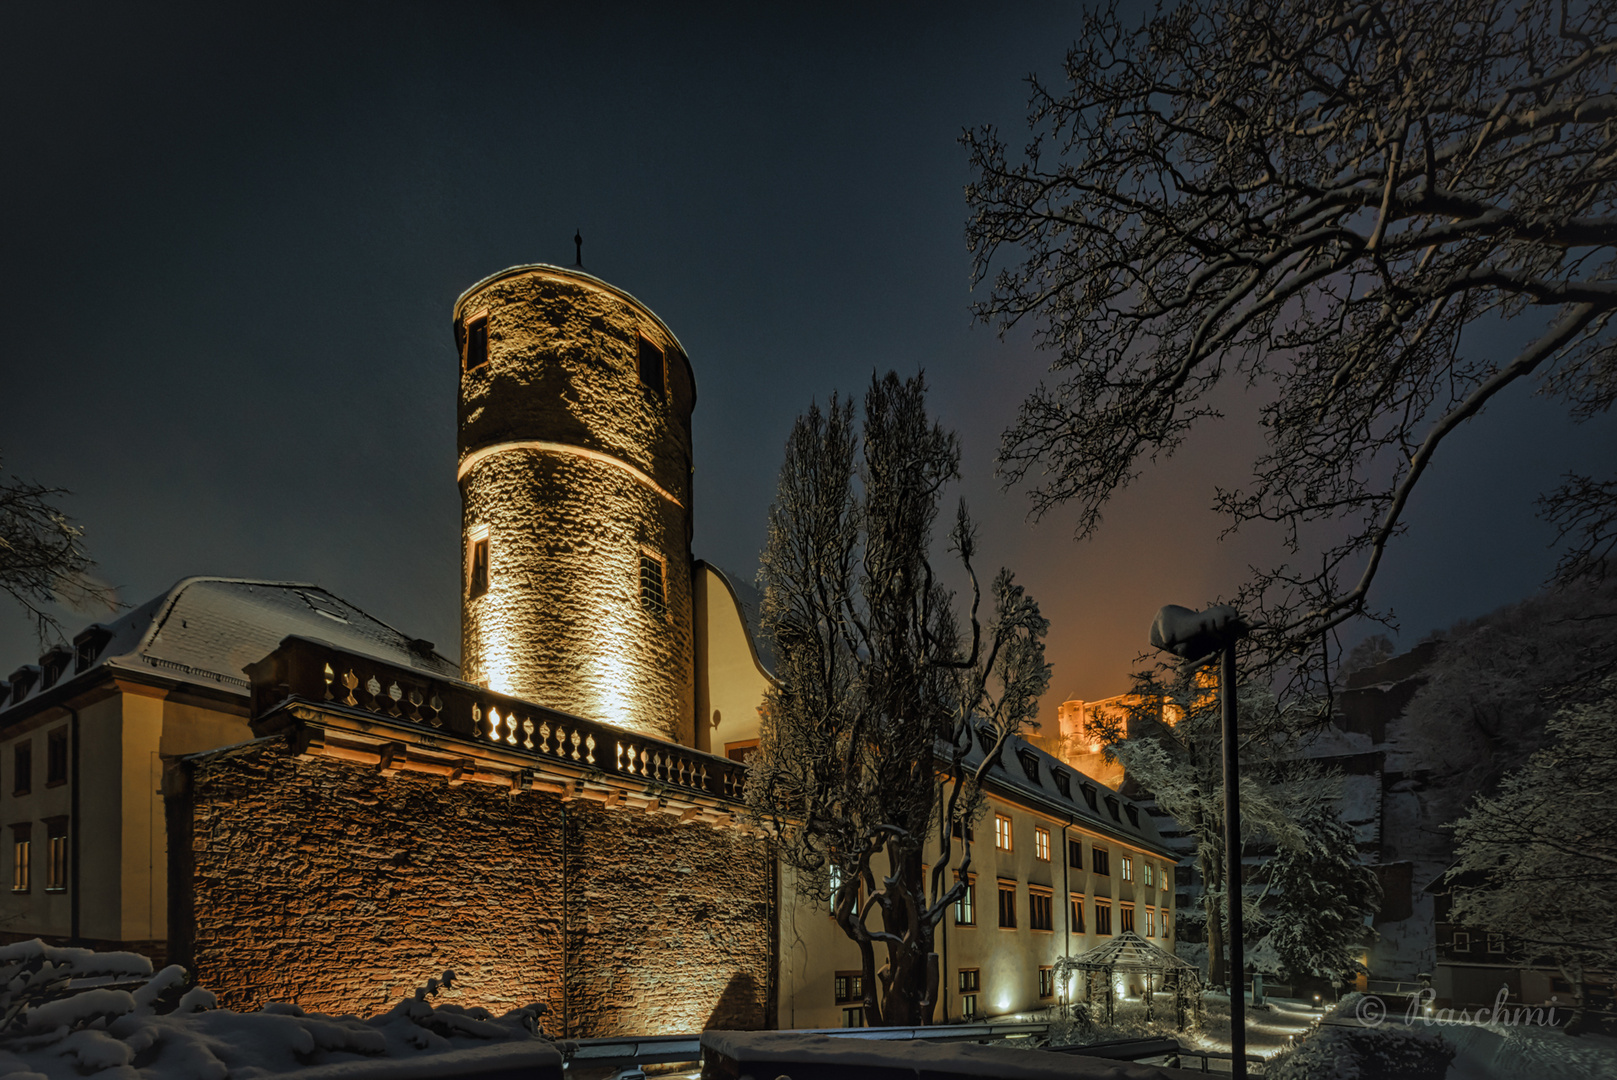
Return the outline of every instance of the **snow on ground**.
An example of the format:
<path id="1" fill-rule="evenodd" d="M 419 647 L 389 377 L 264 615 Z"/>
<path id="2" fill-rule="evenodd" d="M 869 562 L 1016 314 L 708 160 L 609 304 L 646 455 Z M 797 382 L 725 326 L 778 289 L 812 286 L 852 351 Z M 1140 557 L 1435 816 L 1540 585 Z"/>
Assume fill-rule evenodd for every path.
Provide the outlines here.
<path id="1" fill-rule="evenodd" d="M 1556 1028 L 1526 1026 L 1487 1026 L 1471 1024 L 1446 1024 L 1434 1028 L 1458 1051 L 1445 1080 L 1610 1080 L 1617 1075 L 1617 1038 L 1591 1034 L 1568 1036 Z"/>
<path id="2" fill-rule="evenodd" d="M 1160 993 L 1154 996 L 1152 1021 L 1146 1021 L 1144 997 L 1124 998 L 1117 1001 L 1111 1025 L 1096 1020 L 1091 1031 L 1074 1028 L 1071 1041 L 1077 1045 L 1135 1038 L 1171 1037 L 1187 1048 L 1229 1053 L 1231 1025 L 1228 995 L 1211 991 L 1203 993 L 1204 1021 L 1200 1029 L 1175 1030 L 1172 994 Z M 1246 1051 L 1249 1056 L 1271 1058 L 1311 1032 L 1324 1011 L 1302 1000 L 1267 998 L 1267 1007 L 1248 1007 L 1246 1017 Z"/>
<path id="3" fill-rule="evenodd" d="M 294 1004 L 272 1004 L 250 1014 L 214 1009 L 214 996 L 200 986 L 187 988 L 185 970 L 174 965 L 154 974 L 149 960 L 131 953 L 103 953 L 45 946 L 38 939 L 0 948 L 0 1078 L 14 1080 L 240 1080 L 283 1077 L 301 1080 L 403 1080 L 469 1074 L 495 1067 L 521 1071 L 560 1066 L 560 1055 L 538 1027 L 545 1006 L 537 1004 L 496 1017 L 482 1009 L 426 1001 L 453 985 L 452 972 L 426 982 L 415 995 L 372 1019 L 306 1013 Z"/>

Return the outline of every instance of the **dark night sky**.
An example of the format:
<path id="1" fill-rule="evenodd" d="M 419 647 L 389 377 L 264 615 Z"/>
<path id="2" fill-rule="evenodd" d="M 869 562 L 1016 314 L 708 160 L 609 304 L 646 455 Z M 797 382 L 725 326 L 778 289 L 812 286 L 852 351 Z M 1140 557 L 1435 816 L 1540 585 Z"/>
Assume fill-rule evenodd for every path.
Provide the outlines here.
<path id="1" fill-rule="evenodd" d="M 1120 692 L 1159 604 L 1201 604 L 1234 588 L 1248 562 L 1265 557 L 1264 536 L 1219 545 L 1210 488 L 1238 481 L 1256 435 L 1238 411 L 1120 499 L 1096 542 L 1073 544 L 1069 517 L 1029 526 L 1022 495 L 1000 493 L 991 468 L 998 435 L 1045 364 L 1027 344 L 970 324 L 962 126 L 1023 123 L 1026 73 L 1054 73 L 1078 22 L 1069 5 L 910 6 L 786 17 L 761 10 L 698 23 L 665 11 L 525 5 L 51 5 L 0 9 L 1 326 L 0 449 L 5 470 L 75 491 L 68 505 L 105 577 L 135 604 L 196 573 L 316 581 L 402 629 L 458 653 L 458 498 L 454 477 L 455 358 L 448 315 L 458 293 L 490 272 L 521 262 L 572 262 L 574 228 L 583 230 L 587 268 L 645 301 L 681 336 L 696 370 L 696 554 L 751 576 L 785 436 L 795 415 L 836 388 L 862 390 L 873 368 L 928 372 L 934 412 L 965 441 L 965 492 L 984 526 L 984 561 L 1015 567 L 1052 619 L 1053 690 L 1045 705 Z M 1403 622 L 1405 640 L 1531 592 L 1554 562 L 1531 498 L 1571 466 L 1617 460 L 1617 424 L 1570 430 L 1553 406 L 1526 398 L 1493 409 L 1440 455 L 1380 582 Z M 0 615 L 0 676 L 37 654 L 30 623 L 12 608 Z"/>

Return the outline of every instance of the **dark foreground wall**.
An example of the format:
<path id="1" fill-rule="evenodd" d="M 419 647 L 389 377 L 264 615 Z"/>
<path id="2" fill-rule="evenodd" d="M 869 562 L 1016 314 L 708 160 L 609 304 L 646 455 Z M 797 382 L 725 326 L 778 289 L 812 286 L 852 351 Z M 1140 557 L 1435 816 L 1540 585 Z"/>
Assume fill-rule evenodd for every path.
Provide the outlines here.
<path id="1" fill-rule="evenodd" d="M 405 772 L 384 776 L 375 766 L 329 758 L 298 758 L 277 738 L 183 760 L 169 780 L 171 958 L 189 964 L 226 1007 L 249 1010 L 271 1001 L 295 1001 L 307 1010 L 367 1015 L 382 1010 L 445 968 L 456 970 L 463 992 L 449 999 L 502 1012 L 537 1000 L 549 1005 L 546 1032 L 577 1037 L 761 1027 L 770 1022 L 774 873 L 767 843 L 727 827 L 677 822 L 673 816 L 473 782 L 452 786 L 444 777 Z"/>

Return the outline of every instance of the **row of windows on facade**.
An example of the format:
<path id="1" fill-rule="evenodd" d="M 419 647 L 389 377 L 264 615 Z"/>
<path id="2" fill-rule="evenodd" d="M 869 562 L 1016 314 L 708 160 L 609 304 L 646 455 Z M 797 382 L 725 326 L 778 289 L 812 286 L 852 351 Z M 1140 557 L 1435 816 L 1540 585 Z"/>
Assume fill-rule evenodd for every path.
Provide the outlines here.
<path id="1" fill-rule="evenodd" d="M 68 729 L 64 726 L 47 732 L 45 742 L 46 754 L 45 787 L 52 787 L 67 783 L 68 777 Z M 17 796 L 29 794 L 33 787 L 34 767 L 33 739 L 23 739 L 12 745 L 12 795 Z"/>
<path id="2" fill-rule="evenodd" d="M 863 973 L 855 971 L 839 971 L 834 974 L 834 991 L 835 1003 L 843 1006 L 843 1027 L 863 1027 Z M 963 1017 L 970 1018 L 977 1015 L 977 998 L 981 991 L 980 968 L 959 968 L 956 983 Z M 1040 1000 L 1050 1000 L 1056 996 L 1056 983 L 1053 965 L 1040 965 L 1037 970 L 1037 995 Z"/>
<path id="3" fill-rule="evenodd" d="M 1054 889 L 1035 885 L 1028 885 L 1029 930 L 1054 932 L 1053 905 Z M 1011 881 L 999 881 L 997 885 L 998 907 L 998 927 L 1005 929 L 1017 929 L 1018 884 Z M 964 892 L 955 905 L 955 925 L 967 927 L 976 925 L 976 883 L 974 875 L 968 875 Z M 1159 928 L 1163 938 L 1171 936 L 1170 908 L 1146 905 L 1142 907 L 1145 937 L 1157 937 Z M 1112 935 L 1113 900 L 1097 897 L 1093 899 L 1093 934 Z M 1081 893 L 1070 893 L 1069 933 L 1091 933 L 1086 916 L 1086 897 Z M 1118 901 L 1119 932 L 1139 932 L 1136 923 L 1136 904 Z"/>
<path id="4" fill-rule="evenodd" d="M 64 815 L 44 819 L 46 850 L 46 873 L 44 887 L 47 892 L 66 891 L 68 880 L 68 818 Z M 12 893 L 27 893 L 32 891 L 34 822 L 11 824 L 13 855 Z"/>
<path id="5" fill-rule="evenodd" d="M 668 618 L 665 561 L 662 557 L 642 550 L 639 562 L 639 591 L 642 607 L 651 615 L 660 619 Z M 467 593 L 469 598 L 476 598 L 488 593 L 490 581 L 489 533 L 485 530 L 472 532 L 469 551 Z"/>
<path id="6" fill-rule="evenodd" d="M 1490 954 L 1500 955 L 1506 953 L 1507 949 L 1505 935 L 1498 933 L 1490 932 L 1476 935 L 1479 943 L 1485 938 L 1486 942 L 1486 951 Z M 1454 951 L 1470 951 L 1474 950 L 1473 935 L 1469 931 L 1455 930 L 1452 934 L 1450 948 Z"/>
<path id="7" fill-rule="evenodd" d="M 462 357 L 463 370 L 469 374 L 483 370 L 489 362 L 489 315 L 485 310 L 468 317 L 464 323 Z M 661 399 L 666 397 L 666 364 L 663 350 L 640 334 L 637 339 L 637 365 L 641 386 Z"/>
<path id="8" fill-rule="evenodd" d="M 1165 866 L 1160 869 L 1150 862 L 1141 860 L 1139 882 L 1145 887 L 1154 888 L 1159 885 L 1164 892 L 1170 888 L 1170 876 Z M 995 850 L 1009 852 L 1014 849 L 1013 820 L 1007 815 L 995 813 Z M 1048 827 L 1036 825 L 1034 829 L 1034 856 L 1037 861 L 1051 861 L 1051 831 Z M 1091 844 L 1091 871 L 1097 875 L 1110 877 L 1110 850 Z M 1068 864 L 1074 868 L 1083 869 L 1082 843 L 1079 839 L 1068 838 Z M 1132 855 L 1120 855 L 1119 860 L 1119 878 L 1127 882 L 1135 882 L 1135 861 Z M 955 828 L 955 836 L 961 835 L 958 822 Z M 967 829 L 968 839 L 973 839 L 972 830 Z"/>

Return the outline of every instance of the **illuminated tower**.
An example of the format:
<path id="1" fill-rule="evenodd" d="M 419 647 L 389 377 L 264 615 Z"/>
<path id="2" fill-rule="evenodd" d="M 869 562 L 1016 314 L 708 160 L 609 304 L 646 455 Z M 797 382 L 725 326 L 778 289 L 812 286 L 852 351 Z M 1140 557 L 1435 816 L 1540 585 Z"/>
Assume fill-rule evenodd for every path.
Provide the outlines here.
<path id="1" fill-rule="evenodd" d="M 694 712 L 691 533 L 691 418 L 696 389 L 688 358 L 673 332 L 635 297 L 580 270 L 535 264 L 507 269 L 476 284 L 459 298 L 452 313 L 461 366 L 458 425 L 459 481 L 463 508 L 462 677 L 549 707 L 690 744 Z"/>

